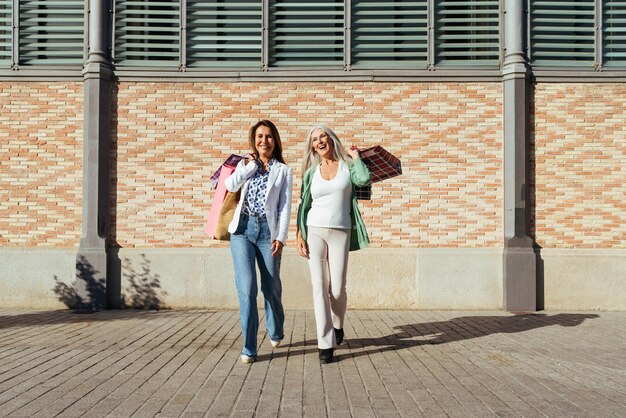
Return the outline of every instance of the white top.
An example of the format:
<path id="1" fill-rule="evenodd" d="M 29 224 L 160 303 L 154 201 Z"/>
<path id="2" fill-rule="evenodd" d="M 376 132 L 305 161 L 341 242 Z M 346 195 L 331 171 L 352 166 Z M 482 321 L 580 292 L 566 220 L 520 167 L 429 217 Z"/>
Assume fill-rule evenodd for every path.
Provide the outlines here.
<path id="1" fill-rule="evenodd" d="M 337 173 L 333 179 L 329 180 L 322 179 L 320 167 L 318 166 L 313 176 L 311 186 L 312 205 L 307 217 L 307 225 L 314 227 L 349 229 L 351 228 L 350 208 L 351 206 L 352 188 L 349 169 L 344 163 L 340 161 Z"/>

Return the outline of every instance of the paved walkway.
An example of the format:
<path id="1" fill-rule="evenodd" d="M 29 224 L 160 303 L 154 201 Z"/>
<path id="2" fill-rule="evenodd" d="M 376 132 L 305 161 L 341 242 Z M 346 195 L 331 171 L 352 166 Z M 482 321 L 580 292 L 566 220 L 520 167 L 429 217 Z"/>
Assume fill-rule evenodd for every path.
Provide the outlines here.
<path id="1" fill-rule="evenodd" d="M 320 366 L 317 355 L 313 312 L 289 311 L 286 320 L 286 344 L 274 351 L 263 334 L 257 363 L 242 365 L 238 358 L 241 342 L 237 311 L 107 311 L 91 314 L 78 314 L 67 311 L 26 311 L 0 310 L 0 415 L 27 417 L 94 417 L 159 416 L 314 417 L 440 416 L 467 417 L 506 416 L 595 417 L 626 416 L 626 312 L 562 313 L 553 312 L 516 316 L 503 312 L 399 311 L 348 311 L 345 342 L 338 351 L 338 362 Z"/>

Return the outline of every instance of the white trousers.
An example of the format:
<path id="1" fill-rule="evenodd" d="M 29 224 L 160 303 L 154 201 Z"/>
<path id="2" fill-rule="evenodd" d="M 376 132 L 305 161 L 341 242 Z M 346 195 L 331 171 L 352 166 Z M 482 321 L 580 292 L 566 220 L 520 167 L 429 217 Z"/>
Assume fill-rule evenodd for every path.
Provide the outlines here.
<path id="1" fill-rule="evenodd" d="M 334 328 L 342 329 L 345 316 L 347 302 L 346 283 L 350 238 L 350 229 L 309 227 L 307 241 L 309 252 L 309 265 L 311 277 L 318 344 L 319 349 L 334 348 L 336 344 Z"/>

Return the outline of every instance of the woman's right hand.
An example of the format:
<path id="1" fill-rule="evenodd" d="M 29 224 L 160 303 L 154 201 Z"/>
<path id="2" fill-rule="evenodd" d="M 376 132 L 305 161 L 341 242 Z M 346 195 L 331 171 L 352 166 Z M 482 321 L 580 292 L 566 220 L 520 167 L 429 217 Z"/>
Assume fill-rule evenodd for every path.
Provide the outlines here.
<path id="1" fill-rule="evenodd" d="M 357 147 L 353 145 L 352 147 L 346 149 L 346 153 L 354 160 L 360 158 L 360 151 Z"/>
<path id="2" fill-rule="evenodd" d="M 256 161 L 257 159 L 257 158 L 256 154 L 252 153 L 247 153 L 249 154 L 244 155 L 244 165 L 251 161 Z"/>
<path id="3" fill-rule="evenodd" d="M 296 245 L 299 255 L 308 259 L 309 257 L 309 252 L 308 245 L 301 235 L 299 231 L 297 237 L 297 241 Z"/>

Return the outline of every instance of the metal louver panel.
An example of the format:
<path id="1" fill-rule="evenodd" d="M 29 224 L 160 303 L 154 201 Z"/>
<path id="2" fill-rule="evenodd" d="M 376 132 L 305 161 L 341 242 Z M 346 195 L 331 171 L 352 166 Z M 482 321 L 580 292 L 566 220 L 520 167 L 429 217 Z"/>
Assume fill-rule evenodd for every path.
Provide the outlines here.
<path id="1" fill-rule="evenodd" d="M 594 34 L 594 0 L 555 0 L 549 1 L 531 0 L 530 4 L 531 64 L 541 66 L 593 66 L 595 45 Z"/>
<path id="2" fill-rule="evenodd" d="M 270 65 L 277 67 L 300 66 L 332 66 L 343 65 L 344 59 L 344 2 L 329 0 L 316 1 L 308 0 L 270 0 L 270 34 L 269 57 Z"/>
<path id="3" fill-rule="evenodd" d="M 117 0 L 115 8 L 115 39 L 114 60 L 117 65 L 128 66 L 178 66 L 180 59 L 180 5 L 178 0 L 146 1 L 131 1 Z"/>
<path id="4" fill-rule="evenodd" d="M 622 66 L 626 65 L 626 1 L 610 0 L 605 0 L 604 5 L 604 20 L 603 24 L 604 30 L 603 44 L 604 48 L 603 52 L 604 66 Z"/>
<path id="5" fill-rule="evenodd" d="M 262 59 L 262 2 L 258 0 L 224 0 L 216 1 L 188 0 L 187 9 L 187 66 L 218 67 L 260 67 Z"/>
<path id="6" fill-rule="evenodd" d="M 355 67 L 384 68 L 400 67 L 409 68 L 424 68 L 427 64 L 427 47 L 428 43 L 427 32 L 428 17 L 426 0 L 419 1 L 354 1 L 352 5 L 352 63 Z"/>
<path id="7" fill-rule="evenodd" d="M 83 59 L 85 25 L 84 0 L 50 0 L 24 1 L 20 0 L 19 5 L 19 60 L 21 65 L 35 65 L 39 64 L 54 65 L 82 65 Z"/>
<path id="8" fill-rule="evenodd" d="M 11 65 L 12 61 L 12 2 L 11 0 L 0 0 L 0 67 L 6 67 Z"/>
<path id="9" fill-rule="evenodd" d="M 436 2 L 435 11 L 435 56 L 436 64 L 445 65 L 481 66 L 490 65 L 496 66 L 499 62 L 499 0 L 477 0 L 455 1 L 442 0 Z"/>

